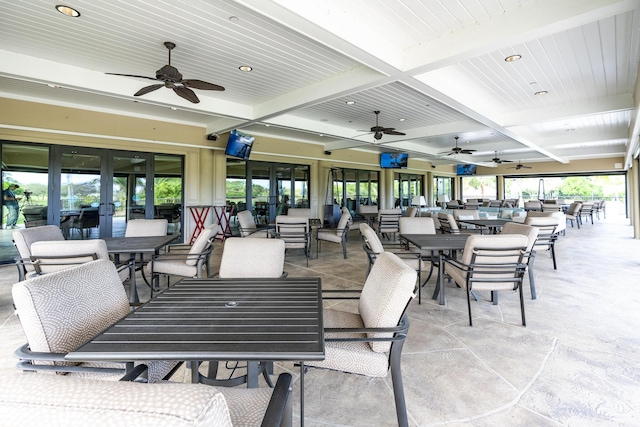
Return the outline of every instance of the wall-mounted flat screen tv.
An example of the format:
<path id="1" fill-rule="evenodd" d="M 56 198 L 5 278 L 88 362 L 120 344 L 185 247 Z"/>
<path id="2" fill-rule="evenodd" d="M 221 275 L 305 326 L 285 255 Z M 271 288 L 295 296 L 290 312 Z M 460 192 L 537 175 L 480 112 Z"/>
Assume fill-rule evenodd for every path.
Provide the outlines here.
<path id="1" fill-rule="evenodd" d="M 476 173 L 477 165 L 473 164 L 458 164 L 457 167 L 457 175 L 465 176 L 476 175 Z"/>
<path id="2" fill-rule="evenodd" d="M 407 168 L 408 162 L 408 153 L 381 153 L 380 160 L 380 168 L 389 168 L 400 169 Z"/>
<path id="3" fill-rule="evenodd" d="M 241 158 L 248 161 L 252 147 L 255 137 L 248 135 L 236 130 L 232 130 L 229 135 L 229 138 L 226 147 L 225 154 L 234 157 Z"/>

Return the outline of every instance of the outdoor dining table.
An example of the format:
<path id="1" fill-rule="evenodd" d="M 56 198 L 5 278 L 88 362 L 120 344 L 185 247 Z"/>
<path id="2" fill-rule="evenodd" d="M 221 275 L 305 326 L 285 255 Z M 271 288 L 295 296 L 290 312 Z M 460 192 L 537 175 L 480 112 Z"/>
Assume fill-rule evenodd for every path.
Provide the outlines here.
<path id="1" fill-rule="evenodd" d="M 440 305 L 445 305 L 444 269 L 443 257 L 444 251 L 449 250 L 453 251 L 465 249 L 464 248 L 468 235 L 464 234 L 400 234 L 401 241 L 405 241 L 417 246 L 420 250 L 433 251 L 437 251 L 438 255 L 438 283 L 434 291 L 432 299 L 437 299 L 439 294 Z"/>
<path id="2" fill-rule="evenodd" d="M 136 277 L 136 257 L 139 253 L 141 258 L 145 254 L 153 255 L 158 254 L 160 249 L 178 238 L 179 234 L 171 234 L 173 235 L 159 236 L 131 237 L 110 237 L 104 239 L 106 243 L 109 254 L 113 254 L 117 258 L 121 253 L 130 253 L 130 268 L 131 272 L 129 281 L 130 285 L 129 302 L 134 304 L 139 302 L 139 296 L 137 290 Z M 120 261 L 116 259 L 116 262 Z"/>
<path id="3" fill-rule="evenodd" d="M 106 330 L 66 356 L 69 361 L 129 361 L 164 360 L 192 362 L 192 380 L 207 383 L 197 370 L 200 361 L 248 361 L 247 387 L 258 387 L 259 365 L 260 361 L 300 361 L 300 384 L 301 420 L 304 420 L 304 360 L 323 360 L 325 356 L 321 278 L 235 279 L 185 279 L 163 291 Z"/>
<path id="4" fill-rule="evenodd" d="M 501 229 L 505 224 L 509 222 L 513 222 L 513 219 L 504 218 L 484 219 L 459 219 L 458 222 L 487 228 L 490 230 L 490 234 L 496 234 L 498 229 Z"/>

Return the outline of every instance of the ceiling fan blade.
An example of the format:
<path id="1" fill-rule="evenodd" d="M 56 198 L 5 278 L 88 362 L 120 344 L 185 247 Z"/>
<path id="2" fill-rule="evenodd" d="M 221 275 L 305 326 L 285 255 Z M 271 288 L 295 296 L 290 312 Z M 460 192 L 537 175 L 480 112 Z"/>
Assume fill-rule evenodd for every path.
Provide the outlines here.
<path id="1" fill-rule="evenodd" d="M 190 89 L 182 86 L 177 86 L 173 88 L 174 92 L 180 96 L 181 97 L 193 103 L 198 103 L 200 102 L 198 98 L 194 92 Z"/>
<path id="2" fill-rule="evenodd" d="M 476 151 L 478 150 L 472 149 L 463 149 L 459 152 L 463 154 L 471 154 Z"/>
<path id="3" fill-rule="evenodd" d="M 226 89 L 223 87 L 218 85 L 203 81 L 195 79 L 187 79 L 180 82 L 187 87 L 192 88 L 203 90 L 210 90 L 223 91 Z"/>
<path id="4" fill-rule="evenodd" d="M 404 136 L 407 134 L 398 131 L 392 130 L 387 130 L 382 132 L 388 135 L 393 135 Z"/>
<path id="5" fill-rule="evenodd" d="M 152 80 L 157 80 L 157 78 L 153 77 L 143 76 L 127 74 L 113 73 L 106 73 L 104 74 L 110 75 L 123 76 L 130 77 L 147 79 Z"/>
<path id="6" fill-rule="evenodd" d="M 502 163 L 511 163 L 514 161 L 508 160 L 501 160 Z"/>
<path id="7" fill-rule="evenodd" d="M 164 86 L 164 84 L 154 84 L 156 85 L 152 85 L 145 87 L 144 87 L 134 94 L 134 96 L 141 96 L 156 90 Z"/>

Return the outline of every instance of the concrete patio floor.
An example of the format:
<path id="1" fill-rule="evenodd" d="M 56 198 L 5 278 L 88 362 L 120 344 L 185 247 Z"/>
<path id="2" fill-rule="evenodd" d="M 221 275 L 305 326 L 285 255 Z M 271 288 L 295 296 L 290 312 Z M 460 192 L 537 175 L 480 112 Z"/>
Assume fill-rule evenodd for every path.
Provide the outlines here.
<path id="1" fill-rule="evenodd" d="M 410 328 L 403 352 L 402 367 L 410 426 L 640 426 L 640 278 L 640 240 L 632 239 L 632 230 L 625 218 L 609 216 L 579 229 L 570 227 L 557 243 L 558 270 L 554 270 L 548 253 L 540 253 L 536 259 L 536 283 L 538 298 L 531 301 L 528 278 L 525 282 L 526 328 L 521 326 L 518 296 L 514 293 L 500 293 L 500 305 L 491 305 L 488 294 L 480 293 L 478 302 L 471 301 L 475 326 L 469 327 L 465 292 L 451 284 L 447 285 L 447 305 L 442 307 L 430 298 L 435 282 L 435 277 L 424 287 L 422 305 L 415 299 L 409 307 Z M 305 425 L 310 427 L 333 426 L 392 426 L 397 424 L 390 375 L 385 378 L 371 378 L 311 368 L 305 376 Z M 308 269 L 301 251 L 287 253 L 285 269 L 291 276 L 321 276 L 324 289 L 357 289 L 363 286 L 367 261 L 357 229 L 350 233 L 346 261 L 338 244 L 324 243 L 319 258 L 310 260 Z M 20 325 L 13 312 L 10 288 L 17 278 L 15 265 L 0 266 L 0 312 L 1 318 L 0 375 L 23 375 L 17 371 L 12 352 L 25 342 Z M 290 371 L 297 380 L 300 371 L 291 363 L 277 363 L 276 371 Z M 217 271 L 223 244 L 218 242 L 212 256 L 212 270 Z M 294 393 L 294 422 L 299 422 L 299 393 L 297 381 Z M 172 381 L 185 381 L 190 375 L 183 370 L 173 377 Z M 141 285 L 141 299 L 148 299 L 148 289 Z M 344 304 L 344 310 L 353 309 L 353 304 Z"/>

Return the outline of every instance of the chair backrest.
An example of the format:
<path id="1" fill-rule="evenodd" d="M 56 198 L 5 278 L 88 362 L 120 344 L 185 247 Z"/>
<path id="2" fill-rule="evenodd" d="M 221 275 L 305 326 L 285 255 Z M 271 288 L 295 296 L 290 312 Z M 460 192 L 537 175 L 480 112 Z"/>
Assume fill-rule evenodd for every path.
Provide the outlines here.
<path id="1" fill-rule="evenodd" d="M 279 238 L 283 239 L 287 248 L 307 248 L 309 241 L 309 225 L 308 218 L 298 217 L 293 217 L 286 215 L 276 216 L 276 232 Z"/>
<path id="2" fill-rule="evenodd" d="M 125 237 L 138 237 L 161 236 L 166 236 L 168 227 L 168 219 L 137 219 L 135 220 L 129 220 L 127 223 L 125 233 Z"/>
<path id="3" fill-rule="evenodd" d="M 289 208 L 287 212 L 287 216 L 303 218 L 310 218 L 311 216 L 311 209 L 307 208 Z"/>
<path id="4" fill-rule="evenodd" d="M 461 259 L 462 263 L 466 264 L 470 264 L 475 251 L 480 251 L 480 256 L 476 258 L 476 262 L 488 263 L 489 264 L 493 263 L 490 257 L 485 257 L 482 249 L 490 250 L 507 249 L 513 249 L 512 258 L 516 261 L 519 256 L 518 248 L 525 252 L 529 241 L 527 236 L 519 233 L 517 234 L 508 234 L 484 235 L 472 234 L 467 238 Z"/>
<path id="5" fill-rule="evenodd" d="M 216 223 L 202 229 L 200 234 L 189 250 L 188 255 L 186 260 L 186 264 L 193 266 L 197 264 L 200 259 L 194 255 L 201 254 L 206 251 L 210 248 L 213 240 L 218 233 L 219 227 Z"/>
<path id="6" fill-rule="evenodd" d="M 348 210 L 345 212 L 343 212 L 337 225 L 337 228 L 336 233 L 338 237 L 342 237 L 345 231 L 348 232 L 350 224 L 350 221 L 352 224 L 351 216 L 350 212 Z"/>
<path id="7" fill-rule="evenodd" d="M 582 207 L 582 203 L 578 202 L 573 202 L 569 207 L 566 213 L 569 216 L 575 216 L 579 214 Z"/>
<path id="8" fill-rule="evenodd" d="M 503 227 L 500 234 L 502 235 L 515 234 L 520 234 L 528 237 L 528 242 L 526 251 L 531 251 L 535 243 L 539 233 L 539 229 L 535 227 L 527 225 L 517 223 L 513 222 L 507 222 Z"/>
<path id="9" fill-rule="evenodd" d="M 542 207 L 542 211 L 545 212 L 562 211 L 562 206 L 558 204 L 543 204 Z"/>
<path id="10" fill-rule="evenodd" d="M 478 210 L 459 209 L 455 209 L 454 211 L 453 209 L 453 216 L 456 221 L 458 220 L 462 220 L 469 219 L 467 220 L 476 219 L 480 219 L 479 212 Z"/>
<path id="11" fill-rule="evenodd" d="M 378 211 L 378 206 L 376 205 L 360 205 L 359 208 L 359 212 L 360 214 L 369 213 L 377 213 Z"/>
<path id="12" fill-rule="evenodd" d="M 409 303 L 413 297 L 417 278 L 417 272 L 400 259 L 397 255 L 390 252 L 384 252 L 379 254 L 364 285 L 359 301 L 359 313 L 366 328 L 376 328 L 393 327 L 398 325 Z M 369 344 L 374 352 L 388 352 L 392 342 L 370 342 Z M 368 338 L 387 337 L 393 335 L 388 333 L 367 333 Z"/>
<path id="13" fill-rule="evenodd" d="M 72 266 L 92 261 L 96 259 L 104 259 L 109 260 L 109 255 L 105 241 L 100 239 L 85 240 L 49 241 L 34 242 L 31 247 L 31 259 L 35 264 L 35 268 L 38 273 L 50 273 L 61 270 L 70 268 Z"/>
<path id="14" fill-rule="evenodd" d="M 12 235 L 15 246 L 21 258 L 30 259 L 31 255 L 31 247 L 34 242 L 41 241 L 64 241 L 64 237 L 59 227 L 52 225 L 45 225 L 45 226 L 20 229 L 14 230 Z M 27 262 L 24 266 L 27 272 L 31 272 L 35 271 L 34 267 Z"/>
<path id="15" fill-rule="evenodd" d="M 539 210 L 543 207 L 542 206 L 541 202 L 537 201 L 527 201 L 525 202 L 524 203 L 524 208 L 526 209 Z"/>
<path id="16" fill-rule="evenodd" d="M 234 237 L 225 239 L 219 270 L 219 278 L 277 278 L 282 276 L 284 268 L 285 250 L 285 244 L 283 240 L 279 239 L 253 239 L 233 238 Z"/>
<path id="17" fill-rule="evenodd" d="M 348 214 L 348 219 L 347 223 L 350 227 L 353 223 L 353 221 L 351 213 L 349 209 L 348 208 L 343 206 L 342 208 L 341 206 L 341 215 L 342 215 Z M 343 227 L 337 226 L 339 227 L 337 228 L 345 228 Z"/>
<path id="18" fill-rule="evenodd" d="M 239 229 L 241 237 L 245 237 L 255 232 L 257 229 L 253 215 L 250 210 L 244 210 L 237 213 L 237 217 L 239 224 Z"/>
<path id="19" fill-rule="evenodd" d="M 438 214 L 438 219 L 440 223 L 440 228 L 443 233 L 460 234 L 460 231 L 457 223 L 454 218 L 452 214 L 440 212 Z"/>
<path id="20" fill-rule="evenodd" d="M 374 230 L 367 224 L 361 223 L 359 226 L 360 231 L 365 241 L 369 248 L 373 253 L 378 254 L 384 252 L 384 248 L 378 236 Z"/>
<path id="21" fill-rule="evenodd" d="M 417 214 L 417 208 L 413 206 L 411 206 L 406 209 L 404 214 L 403 217 L 415 217 Z"/>
<path id="22" fill-rule="evenodd" d="M 436 234 L 436 230 L 433 218 L 429 217 L 401 217 L 399 221 L 399 229 L 401 234 Z"/>
<path id="23" fill-rule="evenodd" d="M 529 217 L 525 218 L 525 224 L 534 227 L 538 229 L 538 237 L 536 241 L 536 245 L 541 246 L 547 246 L 554 243 L 556 238 L 556 234 L 559 222 L 559 218 L 554 216 L 548 217 Z"/>
<path id="24" fill-rule="evenodd" d="M 110 260 L 97 260 L 60 271 L 36 277 L 14 284 L 12 290 L 14 305 L 31 350 L 45 352 L 66 353 L 78 347 L 129 313 L 129 305 L 127 296 L 115 266 Z"/>
<path id="25" fill-rule="evenodd" d="M 399 231 L 399 218 L 401 217 L 402 213 L 401 209 L 380 209 L 378 212 L 378 231 L 382 233 L 383 232 L 391 232 L 391 233 Z"/>

